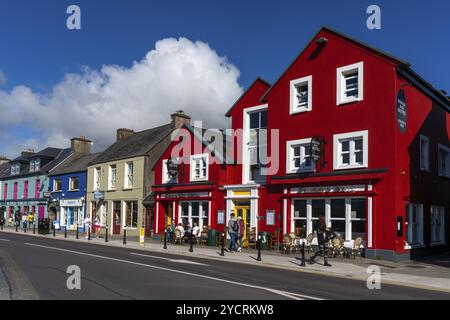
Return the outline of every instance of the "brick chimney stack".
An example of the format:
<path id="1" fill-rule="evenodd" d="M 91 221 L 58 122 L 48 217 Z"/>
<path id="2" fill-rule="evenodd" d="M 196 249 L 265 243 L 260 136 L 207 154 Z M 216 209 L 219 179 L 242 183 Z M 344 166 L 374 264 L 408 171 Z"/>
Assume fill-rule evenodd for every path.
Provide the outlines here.
<path id="1" fill-rule="evenodd" d="M 174 128 L 179 129 L 185 124 L 190 124 L 191 117 L 186 114 L 181 110 L 179 110 L 172 114 L 171 115 L 172 121 L 171 123 Z"/>
<path id="2" fill-rule="evenodd" d="M 7 163 L 11 162 L 10 161 L 7 157 L 1 156 L 0 157 L 0 165 Z"/>
<path id="3" fill-rule="evenodd" d="M 82 135 L 78 138 L 72 138 L 71 141 L 71 150 L 77 154 L 85 155 L 89 155 L 91 153 L 91 149 L 92 141 L 87 139 L 86 138 L 86 137 Z"/>
<path id="4" fill-rule="evenodd" d="M 35 153 L 34 149 L 27 149 L 23 151 L 22 150 L 21 155 L 23 157 L 27 157 L 33 155 Z"/>
<path id="5" fill-rule="evenodd" d="M 119 141 L 125 139 L 134 134 L 134 130 L 126 128 L 120 128 L 116 130 L 118 131 L 117 132 L 116 141 Z"/>

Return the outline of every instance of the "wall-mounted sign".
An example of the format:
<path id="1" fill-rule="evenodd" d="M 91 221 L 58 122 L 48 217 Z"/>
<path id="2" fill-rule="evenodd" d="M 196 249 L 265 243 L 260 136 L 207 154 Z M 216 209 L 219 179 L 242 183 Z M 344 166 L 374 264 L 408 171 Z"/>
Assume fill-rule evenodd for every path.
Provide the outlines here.
<path id="1" fill-rule="evenodd" d="M 329 186 L 307 187 L 293 188 L 291 189 L 291 193 L 303 193 L 301 194 L 309 193 L 307 194 L 314 193 L 337 193 L 337 192 L 341 193 L 346 192 L 362 192 L 366 191 L 366 186 L 364 185 L 342 185 L 340 186 Z"/>
<path id="2" fill-rule="evenodd" d="M 217 216 L 217 224 L 223 224 L 221 225 L 225 224 L 225 219 L 224 214 L 225 214 L 223 210 L 219 210 Z"/>
<path id="3" fill-rule="evenodd" d="M 99 200 L 104 199 L 104 192 L 100 191 L 95 191 L 94 194 L 94 199 Z"/>
<path id="4" fill-rule="evenodd" d="M 406 131 L 407 125 L 407 106 L 405 94 L 403 89 L 399 89 L 397 96 L 396 105 L 396 112 L 398 125 L 400 132 L 400 133 L 404 133 Z"/>
<path id="5" fill-rule="evenodd" d="M 311 145 L 311 156 L 313 160 L 317 162 L 318 161 L 321 159 L 322 151 L 322 142 L 320 138 L 316 136 L 314 136 L 311 140 L 310 147 Z"/>
<path id="6" fill-rule="evenodd" d="M 273 210 L 267 210 L 266 213 L 266 225 L 269 226 L 274 226 L 275 224 L 275 211 Z"/>
<path id="7" fill-rule="evenodd" d="M 51 196 L 51 192 L 44 192 L 43 194 L 44 198 L 49 198 Z"/>
<path id="8" fill-rule="evenodd" d="M 60 200 L 60 206 L 63 207 L 81 207 L 82 205 L 82 201 L 79 199 L 66 199 L 64 200 Z"/>

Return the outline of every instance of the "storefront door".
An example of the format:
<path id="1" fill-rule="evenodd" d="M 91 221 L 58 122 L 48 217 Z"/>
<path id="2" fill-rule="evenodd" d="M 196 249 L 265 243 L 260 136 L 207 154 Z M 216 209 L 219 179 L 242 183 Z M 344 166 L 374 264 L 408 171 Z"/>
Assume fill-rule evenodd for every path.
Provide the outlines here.
<path id="1" fill-rule="evenodd" d="M 113 204 L 113 234 L 120 234 L 121 224 L 121 202 L 119 201 L 114 201 Z"/>
<path id="2" fill-rule="evenodd" d="M 246 202 L 237 202 L 234 208 L 234 214 L 236 218 L 241 217 L 243 218 L 245 229 L 244 227 L 243 244 L 245 248 L 248 244 L 248 237 L 247 233 L 250 227 L 250 203 Z"/>

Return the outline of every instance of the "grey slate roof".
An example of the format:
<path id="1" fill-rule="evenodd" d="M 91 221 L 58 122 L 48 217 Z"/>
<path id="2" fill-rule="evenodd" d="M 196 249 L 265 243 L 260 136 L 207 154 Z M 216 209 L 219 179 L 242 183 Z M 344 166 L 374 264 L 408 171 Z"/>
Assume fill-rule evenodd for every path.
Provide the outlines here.
<path id="1" fill-rule="evenodd" d="M 14 159 L 10 162 L 9 167 L 2 175 L 0 172 L 0 179 L 17 178 L 25 176 L 34 175 L 46 175 L 49 171 L 57 166 L 62 162 L 68 158 L 73 152 L 71 148 L 62 149 L 49 147 L 42 150 L 37 153 L 33 153 L 29 155 L 21 156 Z M 44 165 L 40 167 L 40 171 L 30 172 L 29 169 L 29 160 L 32 158 L 37 158 L 50 159 L 50 161 Z M 15 175 L 11 175 L 10 165 L 18 161 L 22 162 L 21 170 L 19 174 Z"/>
<path id="2" fill-rule="evenodd" d="M 171 124 L 166 124 L 158 127 L 134 133 L 130 136 L 122 140 L 117 141 L 109 147 L 102 153 L 92 161 L 91 161 L 89 165 L 124 159 L 145 155 L 164 138 L 171 133 L 174 128 Z"/>
<path id="3" fill-rule="evenodd" d="M 102 153 L 93 153 L 95 154 L 84 155 L 78 154 L 74 154 L 66 161 L 54 170 L 50 171 L 50 176 L 54 176 L 59 175 L 80 172 L 87 171 L 88 164 Z"/>

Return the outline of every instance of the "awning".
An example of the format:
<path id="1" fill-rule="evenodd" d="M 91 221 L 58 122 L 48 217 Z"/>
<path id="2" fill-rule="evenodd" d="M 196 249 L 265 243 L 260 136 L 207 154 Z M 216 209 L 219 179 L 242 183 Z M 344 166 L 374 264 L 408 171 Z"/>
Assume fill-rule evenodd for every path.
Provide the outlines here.
<path id="1" fill-rule="evenodd" d="M 147 207 L 153 207 L 155 202 L 154 192 L 150 192 L 144 199 L 142 202 L 143 205 Z"/>

